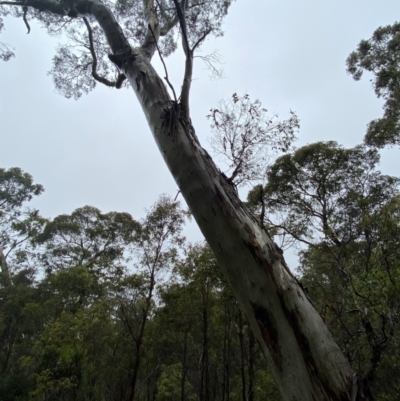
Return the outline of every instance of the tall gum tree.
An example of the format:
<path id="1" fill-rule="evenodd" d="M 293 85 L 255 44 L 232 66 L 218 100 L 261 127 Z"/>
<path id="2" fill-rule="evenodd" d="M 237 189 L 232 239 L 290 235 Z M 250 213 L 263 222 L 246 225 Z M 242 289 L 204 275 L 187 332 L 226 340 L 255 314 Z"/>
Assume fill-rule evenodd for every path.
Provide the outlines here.
<path id="1" fill-rule="evenodd" d="M 53 76 L 56 87 L 68 97 L 77 97 L 93 88 L 97 81 L 111 87 L 120 87 L 126 78 L 139 100 L 151 131 L 165 161 L 201 230 L 214 253 L 269 362 L 272 373 L 285 400 L 333 400 L 367 400 L 346 359 L 336 344 L 320 316 L 286 265 L 281 251 L 238 198 L 235 188 L 218 169 L 209 155 L 200 145 L 190 119 L 189 97 L 193 66 L 193 55 L 207 35 L 221 35 L 221 21 L 226 14 L 231 1 L 227 0 L 120 0 L 115 3 L 96 0 L 24 0 L 20 1 L 0 1 L 2 16 L 11 13 L 23 19 L 29 31 L 29 19 L 38 18 L 52 34 L 63 31 L 84 50 L 75 54 L 72 47 L 60 47 L 58 55 L 54 59 Z M 185 56 L 185 70 L 180 97 L 170 88 L 173 93 L 171 97 L 162 79 L 151 65 L 151 59 L 157 51 L 165 56 L 176 48 L 176 38 L 180 35 Z M 4 60 L 11 57 L 10 49 L 1 47 Z M 118 67 L 118 73 L 106 57 L 109 52 L 109 59 Z"/>

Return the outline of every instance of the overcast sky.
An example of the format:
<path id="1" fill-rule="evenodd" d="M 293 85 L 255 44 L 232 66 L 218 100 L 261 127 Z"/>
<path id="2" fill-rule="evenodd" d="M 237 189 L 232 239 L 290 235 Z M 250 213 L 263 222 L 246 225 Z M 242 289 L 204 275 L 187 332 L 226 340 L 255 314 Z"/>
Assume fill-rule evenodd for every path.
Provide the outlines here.
<path id="1" fill-rule="evenodd" d="M 104 211 L 125 211 L 137 218 L 143 217 L 145 208 L 153 204 L 161 193 L 176 195 L 177 187 L 163 162 L 132 90 L 111 90 L 100 86 L 93 92 L 77 101 L 65 99 L 55 92 L 51 78 L 47 74 L 58 41 L 34 24 L 28 36 L 23 20 L 6 19 L 6 28 L 0 40 L 15 47 L 17 57 L 6 63 L 0 61 L 0 167 L 7 168 L 17 166 L 33 175 L 35 181 L 45 186 L 45 192 L 34 204 L 46 218 L 63 213 L 70 213 L 77 207 L 92 205 Z M 225 34 L 222 38 L 208 40 L 202 50 L 203 55 L 219 50 L 226 78 L 216 81 L 209 80 L 209 73 L 200 60 L 196 59 L 191 98 L 192 119 L 201 142 L 206 147 L 210 130 L 206 115 L 219 99 L 229 97 L 235 92 L 260 99 L 264 106 L 284 118 L 290 109 L 296 111 L 302 122 L 297 146 L 322 140 L 335 140 L 348 148 L 362 142 L 367 122 L 382 115 L 382 102 L 376 98 L 367 75 L 361 82 L 355 82 L 345 72 L 345 60 L 361 39 L 368 39 L 377 27 L 394 23 L 400 14 L 400 2 L 392 0 L 239 0 L 233 4 L 225 21 Z M 166 60 L 170 78 L 176 88 L 180 87 L 184 61 L 180 52 Z M 382 151 L 381 170 L 388 174 L 399 175 L 398 149 Z M 190 240 L 200 240 L 201 234 L 193 226 L 186 232 Z"/>

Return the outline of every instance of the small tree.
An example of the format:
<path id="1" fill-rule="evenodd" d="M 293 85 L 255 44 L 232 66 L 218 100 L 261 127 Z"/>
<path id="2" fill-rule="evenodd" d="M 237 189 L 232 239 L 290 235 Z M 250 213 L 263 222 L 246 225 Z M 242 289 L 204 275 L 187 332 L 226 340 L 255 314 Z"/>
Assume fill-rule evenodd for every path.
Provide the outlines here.
<path id="1" fill-rule="evenodd" d="M 210 141 L 212 147 L 216 155 L 227 165 L 228 181 L 233 183 L 237 186 L 264 180 L 267 166 L 277 155 L 288 151 L 295 138 L 295 133 L 299 126 L 299 120 L 295 113 L 291 112 L 291 117 L 287 120 L 279 121 L 276 115 L 268 116 L 267 111 L 261 104 L 259 100 L 251 101 L 249 95 L 239 96 L 235 93 L 230 101 L 221 100 L 217 108 L 211 109 L 208 118 L 210 119 L 213 132 L 213 136 Z"/>

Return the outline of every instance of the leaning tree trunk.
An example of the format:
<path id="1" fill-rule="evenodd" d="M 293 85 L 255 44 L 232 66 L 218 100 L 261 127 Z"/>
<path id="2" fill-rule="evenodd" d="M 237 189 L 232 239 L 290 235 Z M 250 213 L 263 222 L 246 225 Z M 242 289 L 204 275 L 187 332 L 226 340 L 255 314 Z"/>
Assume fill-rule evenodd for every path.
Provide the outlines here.
<path id="1" fill-rule="evenodd" d="M 184 46 L 186 57 L 186 71 L 181 98 L 182 104 L 172 101 L 163 82 L 150 63 L 160 32 L 157 19 L 151 7 L 152 2 L 144 2 L 151 5 L 144 11 L 149 26 L 144 45 L 132 53 L 128 42 L 110 10 L 98 0 L 74 0 L 76 14 L 94 16 L 104 31 L 114 55 L 122 55 L 120 64 L 137 96 L 159 149 L 165 161 L 203 234 L 214 253 L 269 362 L 272 372 L 283 398 L 288 401 L 343 401 L 366 400 L 357 388 L 357 382 L 348 362 L 338 347 L 318 313 L 288 268 L 280 250 L 239 199 L 235 189 L 220 172 L 206 151 L 200 146 L 189 118 L 188 99 L 191 77 L 192 51 Z M 61 15 L 65 15 L 64 3 L 50 0 L 26 0 L 22 4 Z"/>
<path id="2" fill-rule="evenodd" d="M 357 389 L 356 381 L 348 362 L 332 338 L 321 317 L 289 270 L 280 250 L 239 199 L 235 190 L 220 172 L 206 151 L 200 146 L 192 126 L 182 113 L 178 104 L 171 100 L 162 81 L 145 57 L 140 55 L 132 58 L 125 68 L 125 72 L 141 104 L 151 130 L 161 153 L 204 236 L 212 249 L 246 316 L 258 341 L 270 364 L 274 378 L 284 399 L 293 401 L 324 400 L 355 400 Z"/>

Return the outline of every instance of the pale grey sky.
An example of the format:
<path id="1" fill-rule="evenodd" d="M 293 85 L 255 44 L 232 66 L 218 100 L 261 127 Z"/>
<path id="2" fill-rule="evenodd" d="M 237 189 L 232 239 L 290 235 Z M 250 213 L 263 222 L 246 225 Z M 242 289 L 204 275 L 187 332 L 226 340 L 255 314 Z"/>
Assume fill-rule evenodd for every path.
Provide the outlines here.
<path id="1" fill-rule="evenodd" d="M 62 213 L 71 213 L 77 206 L 93 205 L 105 212 L 113 210 L 130 212 L 136 219 L 144 215 L 144 208 L 149 207 L 161 193 L 176 194 L 177 189 L 152 138 L 139 105 L 132 90 L 111 90 L 100 86 L 93 92 L 77 101 L 66 99 L 54 92 L 52 80 L 47 74 L 57 41 L 33 23 L 31 32 L 28 36 L 23 21 L 9 18 L 0 40 L 14 46 L 17 57 L 6 63 L 0 61 L 0 167 L 17 166 L 32 174 L 36 181 L 44 186 L 47 191 L 34 203 L 45 217 L 53 217 Z M 361 39 L 368 39 L 377 27 L 394 23 L 400 14 L 400 3 L 393 0 L 269 0 L 238 0 L 233 4 L 225 21 L 225 37 L 206 41 L 202 54 L 219 50 L 226 78 L 211 82 L 201 60 L 196 60 L 191 99 L 192 118 L 199 138 L 206 148 L 210 129 L 205 116 L 219 99 L 229 97 L 235 92 L 260 99 L 266 108 L 284 118 L 290 109 L 296 111 L 302 122 L 297 146 L 321 140 L 335 140 L 348 147 L 362 142 L 367 122 L 382 115 L 382 102 L 376 98 L 367 76 L 360 82 L 354 82 L 345 72 L 345 60 Z M 382 151 L 381 170 L 388 174 L 399 175 L 398 149 Z M 183 57 L 178 53 L 166 60 L 170 76 L 176 88 L 180 87 L 183 70 Z M 190 240 L 198 240 L 202 236 L 193 226 L 186 231 Z"/>

